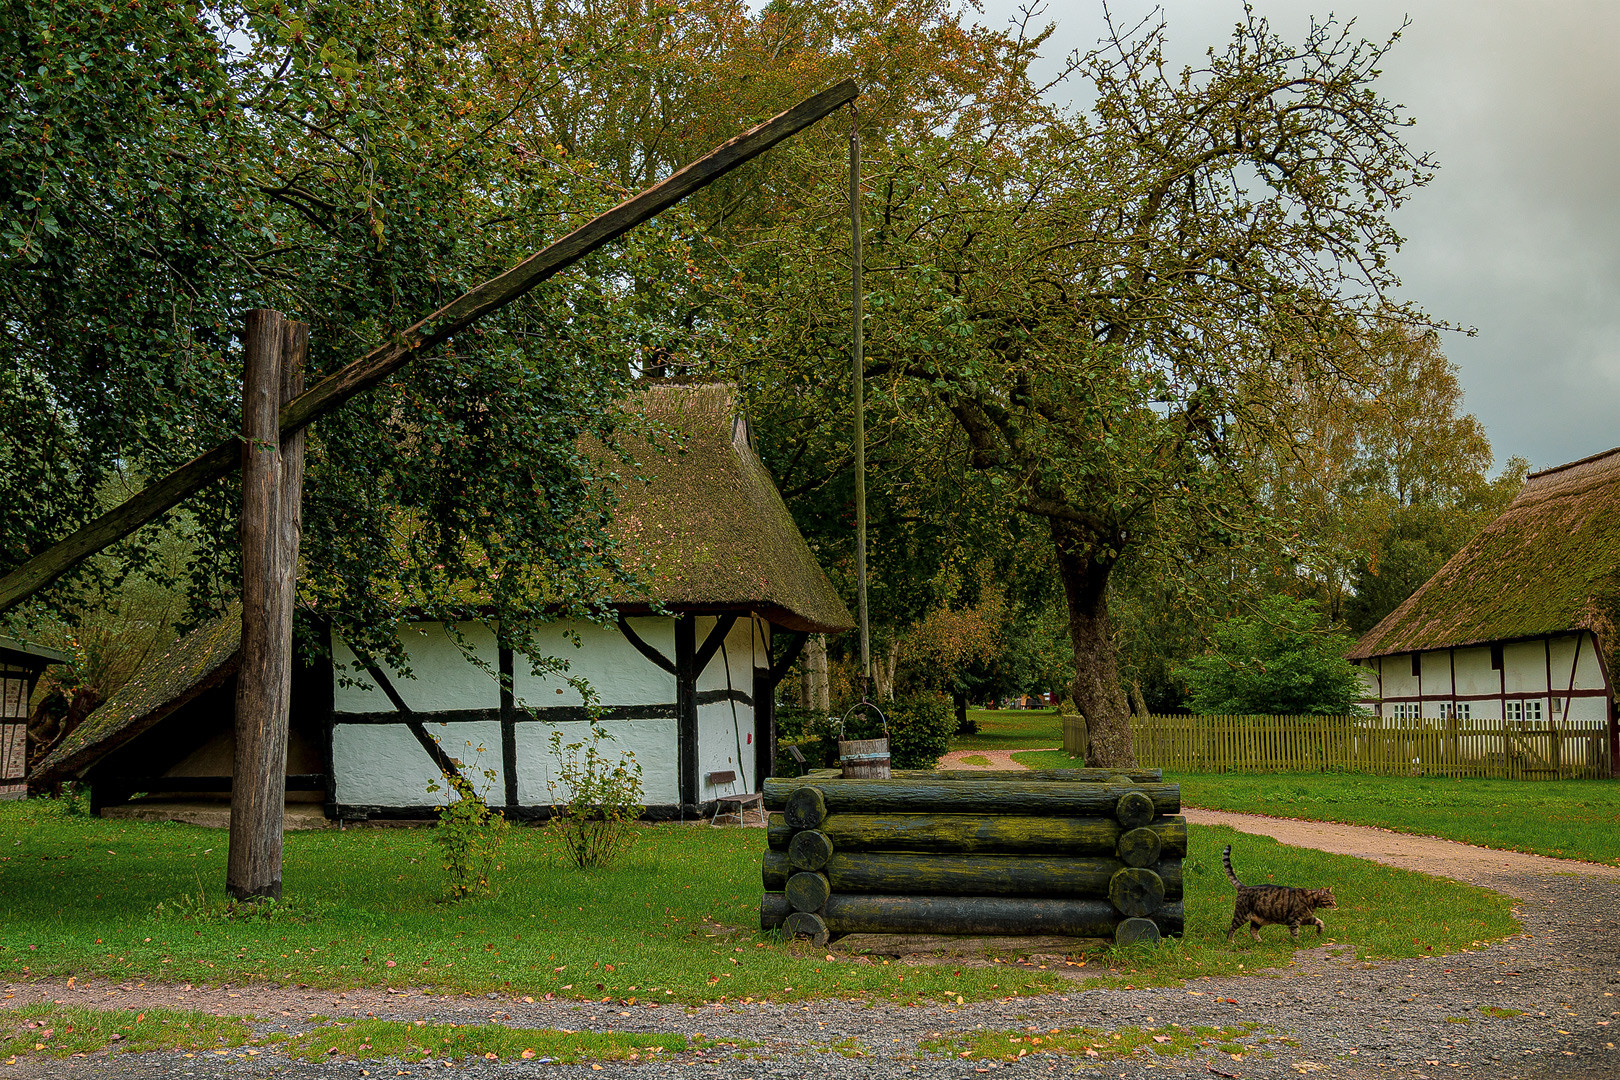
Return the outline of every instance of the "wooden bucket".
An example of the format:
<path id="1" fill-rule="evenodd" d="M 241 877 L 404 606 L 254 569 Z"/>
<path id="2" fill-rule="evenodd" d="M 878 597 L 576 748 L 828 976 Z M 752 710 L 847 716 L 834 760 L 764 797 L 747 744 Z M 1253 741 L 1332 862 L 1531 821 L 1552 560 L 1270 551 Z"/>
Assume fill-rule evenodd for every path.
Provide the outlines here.
<path id="1" fill-rule="evenodd" d="M 848 778 L 891 779 L 889 739 L 885 738 L 841 741 L 838 744 L 843 777 Z"/>

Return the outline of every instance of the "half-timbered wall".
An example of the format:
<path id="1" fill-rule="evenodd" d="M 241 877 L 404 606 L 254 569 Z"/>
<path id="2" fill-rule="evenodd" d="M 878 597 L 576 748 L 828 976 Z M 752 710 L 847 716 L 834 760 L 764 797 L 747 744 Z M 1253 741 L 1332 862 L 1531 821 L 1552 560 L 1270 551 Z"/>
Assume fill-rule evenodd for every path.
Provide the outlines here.
<path id="1" fill-rule="evenodd" d="M 1609 686 L 1592 635 L 1584 632 L 1500 644 L 1427 651 L 1416 654 L 1393 654 L 1364 661 L 1362 672 L 1366 694 L 1361 703 L 1379 715 L 1396 719 L 1414 715 L 1437 717 L 1462 714 L 1481 719 L 1525 718 L 1532 715 L 1547 718 L 1598 722 L 1608 717 Z"/>
<path id="2" fill-rule="evenodd" d="M 566 743 L 586 740 L 590 730 L 581 693 L 569 680 L 584 680 L 594 693 L 615 750 L 632 752 L 643 771 L 643 799 L 649 807 L 672 812 L 759 787 L 755 700 L 756 667 L 768 667 L 767 633 L 747 614 L 735 619 L 722 639 L 710 639 L 720 618 L 652 616 L 626 620 L 640 645 L 614 627 L 584 622 L 550 624 L 538 634 L 541 647 L 568 664 L 567 672 L 535 675 L 527 658 L 500 650 L 491 631 L 477 624 L 461 625 L 452 633 L 435 623 L 412 626 L 402 638 L 414 679 L 378 666 L 369 673 L 340 640 L 333 643 L 339 684 L 334 691 L 331 745 L 334 808 L 338 814 L 442 805 L 449 793 L 426 790 L 441 775 L 421 736 L 434 737 L 494 806 L 544 807 L 565 799 L 550 742 L 554 732 Z M 690 681 L 694 761 L 683 758 L 680 662 L 707 656 Z M 711 774 L 736 772 L 734 782 L 709 783 Z M 513 694 L 502 694 L 499 674 L 510 673 Z"/>

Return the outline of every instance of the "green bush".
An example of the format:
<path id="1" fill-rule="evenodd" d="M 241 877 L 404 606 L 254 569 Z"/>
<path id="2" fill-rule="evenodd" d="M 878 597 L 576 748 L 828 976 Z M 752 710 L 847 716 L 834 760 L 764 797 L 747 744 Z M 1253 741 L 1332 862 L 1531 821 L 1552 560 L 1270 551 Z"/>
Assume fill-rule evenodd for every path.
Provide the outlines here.
<path id="1" fill-rule="evenodd" d="M 892 769 L 932 769 L 949 747 L 958 725 L 948 698 L 934 695 L 916 695 L 875 703 L 888 723 Z M 838 744 L 840 738 L 855 740 L 883 737 L 884 727 L 878 713 L 870 708 L 854 709 L 841 736 L 838 716 L 829 717 L 818 712 L 791 706 L 777 707 L 777 776 L 797 776 L 800 769 L 787 750 L 788 745 L 798 745 L 809 769 L 839 766 Z"/>
<path id="2" fill-rule="evenodd" d="M 896 769 L 932 769 L 947 751 L 958 726 L 948 698 L 929 695 L 919 695 L 900 698 L 880 704 L 889 719 L 891 766 Z"/>
<path id="3" fill-rule="evenodd" d="M 610 744 L 616 739 L 603 723 L 592 718 L 589 736 L 564 745 L 561 731 L 552 731 L 549 750 L 557 762 L 555 778 L 547 781 L 554 805 L 554 815 L 548 826 L 561 837 L 569 858 L 580 869 L 610 866 L 637 837 L 637 821 L 643 812 L 643 769 L 632 751 L 617 752 Z"/>

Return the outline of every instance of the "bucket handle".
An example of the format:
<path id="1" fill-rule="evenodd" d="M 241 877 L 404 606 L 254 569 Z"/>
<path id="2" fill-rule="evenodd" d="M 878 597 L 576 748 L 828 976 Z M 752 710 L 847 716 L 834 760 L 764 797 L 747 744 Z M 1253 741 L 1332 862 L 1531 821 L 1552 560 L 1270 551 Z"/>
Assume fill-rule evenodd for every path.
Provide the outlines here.
<path id="1" fill-rule="evenodd" d="M 854 705 L 838 720 L 840 741 L 843 741 L 846 729 L 846 721 L 858 710 L 862 708 L 869 708 L 878 715 L 882 724 L 885 741 L 891 737 L 885 714 L 876 704 L 868 701 L 862 700 Z"/>

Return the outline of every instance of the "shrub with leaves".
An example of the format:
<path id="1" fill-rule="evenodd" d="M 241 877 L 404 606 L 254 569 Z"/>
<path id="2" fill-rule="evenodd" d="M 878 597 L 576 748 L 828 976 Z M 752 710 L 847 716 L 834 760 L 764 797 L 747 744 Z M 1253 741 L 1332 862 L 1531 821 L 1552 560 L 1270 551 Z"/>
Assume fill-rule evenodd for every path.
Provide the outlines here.
<path id="1" fill-rule="evenodd" d="M 889 721 L 891 766 L 896 769 L 933 769 L 947 751 L 958 726 L 948 697 L 925 694 L 898 698 L 881 704 Z"/>
<path id="2" fill-rule="evenodd" d="M 502 811 L 491 809 L 466 776 L 446 772 L 442 781 L 457 797 L 438 809 L 439 823 L 433 835 L 444 853 L 444 864 L 451 898 L 457 900 L 492 893 L 492 874 L 503 867 L 499 861 L 509 827 Z M 492 782 L 496 776 L 493 769 L 486 769 L 483 774 Z M 429 794 L 437 792 L 441 787 L 436 782 L 428 787 Z"/>
<path id="3" fill-rule="evenodd" d="M 591 720 L 589 736 L 565 745 L 561 731 L 552 731 L 549 750 L 558 765 L 554 776 L 546 782 L 555 808 L 550 827 L 561 837 L 570 860 L 581 869 L 609 865 L 635 838 L 635 823 L 643 811 L 642 767 L 631 751 L 614 752 L 612 735 L 598 719 Z"/>
<path id="4" fill-rule="evenodd" d="M 1311 603 L 1279 595 L 1264 598 L 1245 616 L 1230 618 L 1214 631 L 1212 648 L 1178 666 L 1175 673 L 1189 685 L 1188 704 L 1197 713 L 1221 715 L 1341 715 L 1356 712 L 1363 689 L 1358 669 L 1343 657 L 1353 642 L 1335 630 Z"/>

